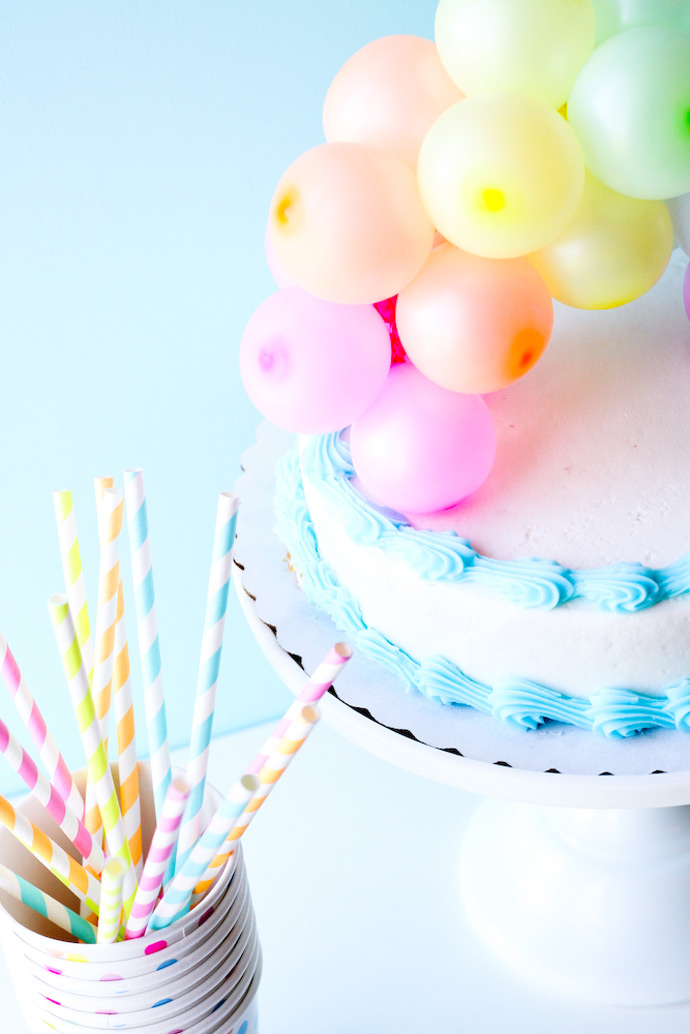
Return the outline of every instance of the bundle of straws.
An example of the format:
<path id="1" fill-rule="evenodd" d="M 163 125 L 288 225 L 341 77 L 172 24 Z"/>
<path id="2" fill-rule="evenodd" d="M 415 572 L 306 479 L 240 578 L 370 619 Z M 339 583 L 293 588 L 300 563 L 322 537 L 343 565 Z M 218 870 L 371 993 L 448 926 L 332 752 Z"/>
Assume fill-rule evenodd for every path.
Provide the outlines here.
<path id="1" fill-rule="evenodd" d="M 124 495 L 110 477 L 95 479 L 100 555 L 95 631 L 92 637 L 71 491 L 53 493 L 66 591 L 49 599 L 49 609 L 87 762 L 87 783 L 83 798 L 0 631 L 0 672 L 44 767 L 44 773 L 0 720 L 0 751 L 76 849 L 79 862 L 0 795 L 0 822 L 81 901 L 80 915 L 5 867 L 0 865 L 0 889 L 17 898 L 81 941 L 91 943 L 138 937 L 170 925 L 203 897 L 233 854 L 239 840 L 319 718 L 316 705 L 352 654 L 348 645 L 339 642 L 328 653 L 243 774 L 231 786 L 211 820 L 202 829 L 202 813 L 239 499 L 228 492 L 219 495 L 198 677 L 185 778 L 172 778 L 143 474 L 137 469 L 124 471 Z M 143 852 L 136 740 L 119 546 L 126 504 L 138 637 L 156 824 L 146 859 Z M 116 733 L 119 792 L 108 761 L 109 717 L 112 703 Z"/>

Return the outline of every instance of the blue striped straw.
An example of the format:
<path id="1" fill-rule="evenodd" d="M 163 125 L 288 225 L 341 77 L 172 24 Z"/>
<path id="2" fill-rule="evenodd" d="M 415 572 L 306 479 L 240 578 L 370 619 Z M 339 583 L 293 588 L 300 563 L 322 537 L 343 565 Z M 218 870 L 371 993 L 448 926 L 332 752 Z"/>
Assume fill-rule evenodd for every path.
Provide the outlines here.
<path id="1" fill-rule="evenodd" d="M 152 930 L 163 929 L 186 913 L 194 888 L 220 850 L 251 799 L 259 788 L 259 779 L 254 775 L 245 774 L 235 782 L 199 840 L 195 843 L 186 860 L 168 886 L 153 913 L 147 929 Z"/>
<path id="2" fill-rule="evenodd" d="M 0 887 L 7 893 L 53 923 L 61 929 L 86 943 L 96 943 L 96 931 L 89 922 L 45 892 L 35 887 L 25 879 L 4 866 L 0 864 Z"/>
<path id="3" fill-rule="evenodd" d="M 160 818 L 165 798 L 172 774 L 161 666 L 161 659 L 150 548 L 147 511 L 143 471 L 139 468 L 124 471 L 125 496 L 135 600 L 139 649 L 141 664 L 156 819 Z"/>
<path id="4" fill-rule="evenodd" d="M 213 551 L 199 669 L 190 740 L 189 756 L 186 777 L 191 788 L 180 831 L 176 872 L 181 870 L 199 836 L 209 751 L 227 605 L 235 530 L 239 501 L 237 496 L 224 492 L 219 495 L 217 510 Z"/>

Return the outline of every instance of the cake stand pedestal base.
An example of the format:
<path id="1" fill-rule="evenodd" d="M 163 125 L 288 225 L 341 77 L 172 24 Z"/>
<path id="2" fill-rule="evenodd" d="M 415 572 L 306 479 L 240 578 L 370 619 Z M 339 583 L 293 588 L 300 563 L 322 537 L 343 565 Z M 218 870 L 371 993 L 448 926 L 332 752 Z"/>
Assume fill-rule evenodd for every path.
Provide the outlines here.
<path id="1" fill-rule="evenodd" d="M 549 991 L 609 1004 L 658 1005 L 690 999 L 690 806 L 642 810 L 591 810 L 536 806 L 486 798 L 471 821 L 463 843 L 460 862 L 460 891 L 466 914 L 477 935 L 497 957 L 523 977 Z"/>

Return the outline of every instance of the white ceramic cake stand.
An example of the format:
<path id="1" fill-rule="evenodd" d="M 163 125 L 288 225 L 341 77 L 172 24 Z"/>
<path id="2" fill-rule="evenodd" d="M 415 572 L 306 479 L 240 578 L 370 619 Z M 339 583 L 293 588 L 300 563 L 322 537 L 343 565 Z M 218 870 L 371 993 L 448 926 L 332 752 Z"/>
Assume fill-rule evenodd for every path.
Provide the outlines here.
<path id="1" fill-rule="evenodd" d="M 464 708 L 441 708 L 451 727 L 441 747 L 437 705 L 404 693 L 379 664 L 356 656 L 321 705 L 324 720 L 358 745 L 409 771 L 484 797 L 467 829 L 459 862 L 459 888 L 467 918 L 477 934 L 513 971 L 553 992 L 614 1004 L 655 1005 L 690 1000 L 690 741 L 679 734 L 638 737 L 639 743 L 610 743 L 578 730 L 553 728 L 543 733 L 512 735 L 497 723 Z M 284 549 L 272 533 L 272 470 L 286 440 L 265 429 L 244 460 L 245 471 L 239 486 L 243 502 L 236 556 L 236 588 L 249 624 L 272 667 L 295 694 L 323 652 L 339 636 L 332 622 L 305 601 L 283 559 Z"/>

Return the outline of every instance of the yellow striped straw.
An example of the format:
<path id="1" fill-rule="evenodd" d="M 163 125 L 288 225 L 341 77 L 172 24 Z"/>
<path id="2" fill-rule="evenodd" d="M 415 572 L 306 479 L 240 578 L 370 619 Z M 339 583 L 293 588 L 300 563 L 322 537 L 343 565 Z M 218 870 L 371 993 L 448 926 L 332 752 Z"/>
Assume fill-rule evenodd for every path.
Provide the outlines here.
<path id="1" fill-rule="evenodd" d="M 114 642 L 117 602 L 117 591 L 119 576 L 119 557 L 115 543 L 115 560 L 104 530 L 104 497 L 106 489 L 113 486 L 113 476 L 94 478 L 100 549 L 99 571 L 95 639 L 95 663 L 91 682 L 94 705 L 107 755 L 109 738 L 109 714 L 111 701 Z M 87 778 L 86 795 L 86 812 L 85 825 L 95 838 L 102 832 L 102 822 L 91 781 Z"/>
<path id="2" fill-rule="evenodd" d="M 97 914 L 99 910 L 100 892 L 100 885 L 97 879 L 20 812 L 15 810 L 6 798 L 0 796 L 0 821 L 56 878 L 73 892 L 93 912 Z"/>
<path id="3" fill-rule="evenodd" d="M 70 608 L 73 615 L 78 639 L 88 676 L 92 679 L 94 654 L 79 544 L 73 502 L 72 492 L 68 490 L 53 491 L 53 498 L 57 524 L 59 543 L 67 596 Z"/>
<path id="4" fill-rule="evenodd" d="M 236 842 L 243 836 L 247 828 L 281 776 L 303 744 L 319 719 L 320 713 L 316 706 L 309 704 L 302 707 L 298 715 L 289 725 L 283 737 L 258 772 L 259 788 L 249 801 L 242 814 L 226 840 L 222 850 L 209 865 L 203 877 L 195 886 L 191 901 L 193 907 L 211 887 L 221 870 L 233 853 Z"/>
<path id="5" fill-rule="evenodd" d="M 88 770 L 96 795 L 102 819 L 108 851 L 111 856 L 120 858 L 126 866 L 123 887 L 123 905 L 125 922 L 129 915 L 136 891 L 136 876 L 113 779 L 94 706 L 92 694 L 81 656 L 73 623 L 65 596 L 57 595 L 50 599 L 49 606 L 57 643 L 65 672 L 87 762 Z"/>
<path id="6" fill-rule="evenodd" d="M 122 908 L 122 892 L 125 867 L 121 859 L 111 858 L 106 864 L 101 877 L 101 885 L 100 908 L 97 932 L 97 943 L 111 943 L 118 940 L 121 928 Z"/>

